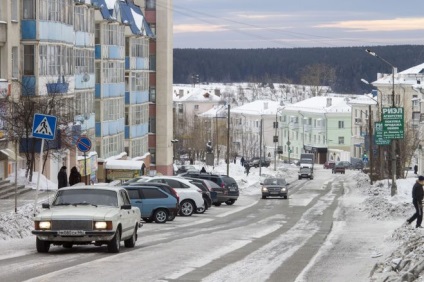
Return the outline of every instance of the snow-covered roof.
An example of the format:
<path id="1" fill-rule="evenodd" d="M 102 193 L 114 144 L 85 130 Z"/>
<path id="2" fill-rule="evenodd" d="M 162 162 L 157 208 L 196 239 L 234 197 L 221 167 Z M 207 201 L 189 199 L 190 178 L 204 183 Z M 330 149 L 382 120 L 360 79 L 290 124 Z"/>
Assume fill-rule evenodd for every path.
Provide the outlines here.
<path id="1" fill-rule="evenodd" d="M 258 100 L 253 102 L 252 102 L 233 109 L 232 108 L 231 113 L 236 113 L 250 115 L 274 115 L 277 113 L 277 109 L 281 107 L 280 102 L 268 100 Z"/>
<path id="2" fill-rule="evenodd" d="M 219 102 L 222 98 L 216 95 L 215 94 L 213 90 L 209 90 L 202 88 L 198 88 L 179 86 L 174 86 L 173 89 L 173 101 L 176 102 L 192 101 L 205 102 Z"/>
<path id="3" fill-rule="evenodd" d="M 227 109 L 225 105 L 215 105 L 214 107 L 203 113 L 197 115 L 200 117 L 210 118 L 221 117 L 226 117 L 227 113 Z"/>
<path id="4" fill-rule="evenodd" d="M 351 106 L 347 103 L 350 99 L 346 96 L 347 97 L 337 97 L 321 96 L 313 97 L 290 105 L 284 106 L 284 110 L 293 111 L 301 111 L 319 113 L 351 113 Z"/>
<path id="5" fill-rule="evenodd" d="M 143 161 L 123 160 L 107 160 L 105 164 L 105 169 L 112 169 L 131 170 L 140 170 L 142 165 L 144 162 Z"/>
<path id="6" fill-rule="evenodd" d="M 349 99 L 348 104 L 353 105 L 376 105 L 377 103 L 377 97 L 372 97 L 372 95 L 367 94 L 365 95 L 359 96 L 355 98 L 351 99 Z"/>
<path id="7" fill-rule="evenodd" d="M 424 63 L 423 63 L 421 64 L 420 64 L 400 72 L 394 74 L 394 81 L 395 84 L 410 84 L 412 85 L 417 84 L 417 80 L 423 79 L 424 77 Z M 380 77 L 375 81 L 372 84 L 376 85 L 381 84 L 391 84 L 393 75 L 392 73 L 388 73 L 390 74 L 379 74 Z"/>

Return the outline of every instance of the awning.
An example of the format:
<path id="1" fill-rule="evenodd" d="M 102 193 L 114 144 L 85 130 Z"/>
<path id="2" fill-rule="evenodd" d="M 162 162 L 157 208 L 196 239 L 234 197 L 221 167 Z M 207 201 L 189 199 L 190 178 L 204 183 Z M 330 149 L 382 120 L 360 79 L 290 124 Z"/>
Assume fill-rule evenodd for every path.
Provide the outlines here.
<path id="1" fill-rule="evenodd" d="M 105 169 L 125 170 L 141 170 L 142 164 L 144 163 L 143 161 L 123 160 L 107 160 L 107 161 L 105 164 Z"/>
<path id="2" fill-rule="evenodd" d="M 14 161 L 16 161 L 16 156 L 14 152 L 15 151 L 13 151 L 9 149 L 2 149 L 4 150 L 0 150 L 0 152 L 7 156 L 9 160 L 10 159 Z M 24 160 L 25 159 L 19 156 L 18 157 L 18 161 Z"/>

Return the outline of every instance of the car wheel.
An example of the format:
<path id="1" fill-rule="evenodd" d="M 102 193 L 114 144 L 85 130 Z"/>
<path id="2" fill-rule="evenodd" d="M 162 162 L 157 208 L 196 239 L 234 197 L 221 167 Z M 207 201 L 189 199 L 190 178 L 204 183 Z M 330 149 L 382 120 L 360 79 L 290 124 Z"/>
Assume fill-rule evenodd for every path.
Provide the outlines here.
<path id="1" fill-rule="evenodd" d="M 301 180 L 301 177 L 298 177 L 298 180 Z"/>
<path id="2" fill-rule="evenodd" d="M 114 236 L 111 241 L 109 241 L 107 245 L 109 254 L 110 253 L 119 253 L 120 249 L 121 234 L 119 228 L 116 231 Z"/>
<path id="3" fill-rule="evenodd" d="M 131 248 L 135 247 L 135 246 L 137 239 L 137 225 L 134 229 L 134 231 L 131 237 L 131 238 L 128 239 L 124 241 L 124 244 L 126 248 Z"/>
<path id="4" fill-rule="evenodd" d="M 191 216 L 193 213 L 195 208 L 193 203 L 192 202 L 188 200 L 185 200 L 181 202 L 180 209 L 180 215 L 185 216 Z"/>
<path id="5" fill-rule="evenodd" d="M 69 249 L 73 247 L 73 244 L 71 243 L 65 243 L 62 245 L 64 248 L 68 248 Z"/>
<path id="6" fill-rule="evenodd" d="M 154 212 L 153 217 L 154 221 L 157 223 L 165 223 L 167 220 L 168 216 L 168 212 L 164 209 L 158 209 Z"/>
<path id="7" fill-rule="evenodd" d="M 203 214 L 206 210 L 206 209 L 204 206 L 202 207 L 197 208 L 196 213 L 199 214 Z"/>
<path id="8" fill-rule="evenodd" d="M 262 196 L 262 199 L 266 199 L 267 197 L 266 196 Z"/>
<path id="9" fill-rule="evenodd" d="M 287 199 L 287 196 L 284 196 L 284 199 Z"/>
<path id="10" fill-rule="evenodd" d="M 235 201 L 234 199 L 229 199 L 231 200 L 227 200 L 225 203 L 228 205 L 232 205 L 236 202 Z"/>
<path id="11" fill-rule="evenodd" d="M 36 239 L 36 246 L 37 252 L 42 253 L 47 253 L 49 251 L 50 247 L 50 243 L 49 241 L 45 241 L 38 239 L 38 236 Z"/>
<path id="12" fill-rule="evenodd" d="M 149 223 L 153 222 L 153 219 L 151 218 L 144 217 L 142 218 L 145 222 Z"/>
<path id="13" fill-rule="evenodd" d="M 173 221 L 175 219 L 176 215 L 174 214 L 170 214 L 169 216 L 168 214 L 168 219 L 166 220 L 170 221 Z"/>
<path id="14" fill-rule="evenodd" d="M 216 202 L 218 203 L 214 203 L 214 206 L 218 207 L 221 206 L 222 203 L 220 202 Z"/>

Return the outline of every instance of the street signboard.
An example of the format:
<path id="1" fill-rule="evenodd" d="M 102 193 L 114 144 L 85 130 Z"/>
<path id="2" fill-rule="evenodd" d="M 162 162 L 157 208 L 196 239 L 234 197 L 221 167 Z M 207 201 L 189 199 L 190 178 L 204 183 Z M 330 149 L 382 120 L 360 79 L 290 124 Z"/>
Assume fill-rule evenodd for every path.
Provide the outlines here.
<path id="1" fill-rule="evenodd" d="M 390 145 L 391 140 L 383 137 L 383 123 L 381 122 L 375 122 L 374 130 L 375 144 L 378 145 Z"/>
<path id="2" fill-rule="evenodd" d="M 76 143 L 78 150 L 85 153 L 86 152 L 90 151 L 91 147 L 92 146 L 91 141 L 88 137 L 84 136 L 80 136 L 82 137 L 79 137 Z"/>
<path id="3" fill-rule="evenodd" d="M 32 131 L 33 137 L 44 139 L 53 140 L 55 139 L 57 117 L 49 115 L 39 114 L 35 114 L 33 120 L 33 129 Z"/>
<path id="4" fill-rule="evenodd" d="M 396 108 L 392 107 L 390 108 L 386 107 L 382 109 L 383 137 L 385 139 L 404 139 L 404 110 L 402 107 Z"/>

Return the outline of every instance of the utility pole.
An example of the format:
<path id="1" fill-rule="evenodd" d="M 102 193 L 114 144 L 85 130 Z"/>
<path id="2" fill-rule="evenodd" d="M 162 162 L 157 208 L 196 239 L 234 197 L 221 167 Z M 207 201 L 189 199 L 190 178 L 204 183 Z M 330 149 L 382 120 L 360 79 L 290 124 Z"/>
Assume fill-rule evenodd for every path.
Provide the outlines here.
<path id="1" fill-rule="evenodd" d="M 262 138 L 263 124 L 263 120 L 261 115 L 260 126 L 260 144 L 259 148 L 260 146 L 259 161 L 259 176 L 261 176 L 261 171 L 262 165 L 261 167 L 262 155 Z"/>
<path id="2" fill-rule="evenodd" d="M 230 104 L 228 104 L 228 108 L 227 125 L 227 174 L 229 177 L 229 167 L 230 157 L 229 159 L 230 151 L 230 108 L 231 108 Z"/>
<path id="3" fill-rule="evenodd" d="M 372 112 L 371 105 L 369 105 L 368 118 L 368 122 L 369 122 L 368 126 L 369 138 L 369 152 L 370 170 L 370 184 L 373 185 L 373 146 L 372 141 L 373 143 L 372 137 L 373 133 L 372 126 Z"/>

